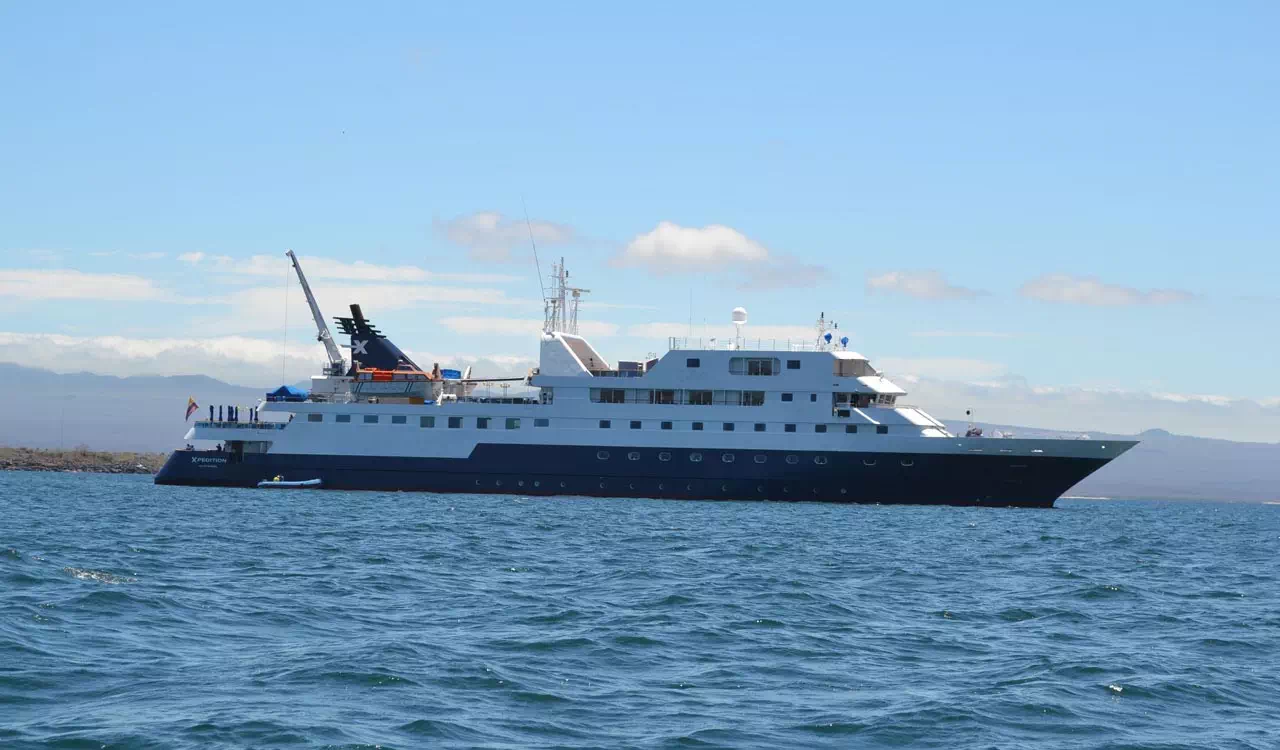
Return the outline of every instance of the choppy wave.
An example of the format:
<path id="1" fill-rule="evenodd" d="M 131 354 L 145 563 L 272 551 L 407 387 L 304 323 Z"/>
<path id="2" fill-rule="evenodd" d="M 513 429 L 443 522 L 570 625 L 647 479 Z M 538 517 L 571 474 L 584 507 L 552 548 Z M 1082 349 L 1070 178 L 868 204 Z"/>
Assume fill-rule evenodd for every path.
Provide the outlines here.
<path id="1" fill-rule="evenodd" d="M 1052 511 L 526 498 L 363 493 L 285 493 L 156 487 L 137 477 L 0 474 L 0 746 L 17 748 L 144 747 L 998 747 L 1269 748 L 1280 746 L 1280 679 L 1274 666 L 1280 645 L 1280 514 L 1275 507 L 1216 503 L 1066 501 Z"/>

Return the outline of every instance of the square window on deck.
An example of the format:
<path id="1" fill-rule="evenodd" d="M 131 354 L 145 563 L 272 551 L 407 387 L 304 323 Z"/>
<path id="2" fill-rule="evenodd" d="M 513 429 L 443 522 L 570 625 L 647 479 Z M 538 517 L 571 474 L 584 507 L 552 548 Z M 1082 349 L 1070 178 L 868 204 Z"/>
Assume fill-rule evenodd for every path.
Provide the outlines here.
<path id="1" fill-rule="evenodd" d="M 420 428 L 434 428 L 435 424 L 435 420 L 434 416 L 421 416 L 419 422 Z"/>
<path id="2" fill-rule="evenodd" d="M 487 429 L 489 425 L 490 418 L 482 417 L 476 418 L 476 425 L 477 429 Z"/>
<path id="3" fill-rule="evenodd" d="M 611 428 L 611 420 L 599 420 L 599 428 L 603 429 L 607 429 Z"/>
<path id="4" fill-rule="evenodd" d="M 630 429 L 637 430 L 642 429 L 642 422 L 638 420 L 632 420 L 630 423 Z"/>
<path id="5" fill-rule="evenodd" d="M 545 418 L 535 418 L 534 423 L 534 427 L 549 427 L 549 419 Z"/>
<path id="6" fill-rule="evenodd" d="M 734 431 L 735 427 L 735 423 L 723 423 L 723 431 Z"/>
<path id="7" fill-rule="evenodd" d="M 793 393 L 781 393 L 781 401 L 785 402 L 789 402 L 793 401 Z"/>
<path id="8" fill-rule="evenodd" d="M 823 424 L 816 424 L 815 427 L 815 433 L 827 433 L 827 425 Z"/>
<path id="9" fill-rule="evenodd" d="M 703 422 L 692 422 L 692 431 L 703 431 Z"/>
<path id="10" fill-rule="evenodd" d="M 800 360 L 793 359 L 789 359 L 787 362 L 787 369 L 792 370 L 796 370 L 800 369 Z"/>
<path id="11" fill-rule="evenodd" d="M 817 400 L 817 394 L 815 393 L 811 393 L 810 396 L 810 401 L 812 402 L 816 402 Z"/>
<path id="12" fill-rule="evenodd" d="M 363 418 L 363 422 L 367 424 L 374 424 L 378 423 L 379 419 L 378 415 L 365 415 Z"/>
<path id="13" fill-rule="evenodd" d="M 407 424 L 407 416 L 392 416 L 392 424 Z"/>
<path id="14" fill-rule="evenodd" d="M 462 417 L 448 417 L 448 428 L 462 428 Z"/>
<path id="15" fill-rule="evenodd" d="M 845 432 L 848 434 L 853 434 L 857 432 L 857 425 L 845 425 Z"/>
<path id="16" fill-rule="evenodd" d="M 796 424 L 784 424 L 784 431 L 788 433 L 792 433 L 796 432 Z"/>
<path id="17" fill-rule="evenodd" d="M 754 431 L 759 432 L 766 432 L 766 423 L 756 423 L 754 426 Z"/>
<path id="18" fill-rule="evenodd" d="M 512 430 L 521 428 L 521 420 L 518 418 L 507 418 L 505 421 L 505 426 L 507 430 Z"/>
<path id="19" fill-rule="evenodd" d="M 351 420 L 351 415 L 347 414 L 340 414 L 335 416 L 335 421 L 341 423 L 349 423 Z"/>
<path id="20" fill-rule="evenodd" d="M 323 422 L 323 415 L 318 413 L 312 413 L 307 415 L 307 420 L 310 422 Z"/>
<path id="21" fill-rule="evenodd" d="M 700 368 L 700 358 L 687 358 L 687 368 Z"/>
<path id="22" fill-rule="evenodd" d="M 662 421 L 661 424 L 661 430 L 671 430 L 673 427 L 673 423 L 669 421 Z"/>
<path id="23" fill-rule="evenodd" d="M 884 425 L 877 425 L 876 430 L 877 434 L 888 434 L 888 426 Z"/>

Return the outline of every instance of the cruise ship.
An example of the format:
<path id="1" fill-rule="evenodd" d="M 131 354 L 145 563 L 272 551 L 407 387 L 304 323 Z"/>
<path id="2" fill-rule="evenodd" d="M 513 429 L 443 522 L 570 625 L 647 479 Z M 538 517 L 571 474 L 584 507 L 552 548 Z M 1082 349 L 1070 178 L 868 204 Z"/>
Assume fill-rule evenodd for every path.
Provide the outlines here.
<path id="1" fill-rule="evenodd" d="M 285 387 L 266 396 L 254 409 L 195 422 L 186 435 L 187 446 L 173 453 L 155 479 L 156 484 L 251 487 L 267 482 L 317 485 L 325 489 L 650 498 L 1049 507 L 1068 489 L 1136 444 L 1132 441 L 993 437 L 972 429 L 959 436 L 921 408 L 904 403 L 905 391 L 886 377 L 822 316 L 807 341 L 761 341 L 744 336 L 745 310 L 732 311 L 737 334 L 723 340 L 670 339 L 667 353 L 612 363 L 578 333 L 578 303 L 584 290 L 569 286 L 563 260 L 555 265 L 546 303 L 538 366 L 513 382 L 497 383 L 435 366 L 425 371 L 365 318 L 358 304 L 336 324 L 349 339 L 347 357 L 334 342 L 295 257 L 289 253 L 330 359 L 307 392 Z M 485 396 L 497 384 L 526 394 L 512 397 Z"/>

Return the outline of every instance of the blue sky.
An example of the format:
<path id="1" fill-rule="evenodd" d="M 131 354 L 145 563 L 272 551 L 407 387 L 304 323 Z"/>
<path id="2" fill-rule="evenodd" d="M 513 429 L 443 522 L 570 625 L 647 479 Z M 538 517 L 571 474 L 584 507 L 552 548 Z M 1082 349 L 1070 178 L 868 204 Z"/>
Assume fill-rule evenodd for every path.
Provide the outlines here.
<path id="1" fill-rule="evenodd" d="M 616 358 L 662 349 L 662 333 L 690 318 L 723 336 L 731 307 L 747 306 L 753 329 L 779 334 L 809 326 L 820 311 L 839 320 L 856 348 L 907 381 L 943 417 L 960 414 L 959 399 L 978 401 L 1008 420 L 1042 418 L 1066 428 L 1169 426 L 1182 431 L 1276 441 L 1280 425 L 1276 323 L 1280 321 L 1280 57 L 1274 42 L 1280 7 L 1270 3 L 1199 4 L 1140 3 L 1051 6 L 1021 4 L 815 5 L 786 11 L 730 5 L 649 4 L 629 10 L 559 4 L 432 7 L 422 4 L 159 7 L 148 3 L 0 6 L 0 337 L 8 357 L 65 370 L 201 372 L 260 384 L 284 337 L 285 248 L 299 252 L 331 316 L 353 300 L 411 351 L 508 367 L 536 352 L 526 321 L 541 316 L 521 200 L 540 235 L 544 264 L 561 253 L 598 306 L 585 310 L 601 349 Z M 1155 400 L 1122 423 L 1087 397 L 1041 413 L 1028 404 L 1049 392 Z M 288 320 L 299 367 L 315 358 L 296 287 Z M 181 358 L 156 355 L 189 341 Z"/>

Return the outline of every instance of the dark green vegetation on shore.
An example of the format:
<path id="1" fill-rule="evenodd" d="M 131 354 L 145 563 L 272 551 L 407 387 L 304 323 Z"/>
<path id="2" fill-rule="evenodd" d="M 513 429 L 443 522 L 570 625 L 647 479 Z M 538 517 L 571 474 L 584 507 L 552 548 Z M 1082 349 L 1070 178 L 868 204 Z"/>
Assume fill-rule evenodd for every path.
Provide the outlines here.
<path id="1" fill-rule="evenodd" d="M 62 450 L 0 447 L 0 470 L 48 471 L 61 472 L 88 472 L 122 474 L 153 474 L 159 471 L 168 455 L 161 453 L 91 451 L 86 448 Z"/>

